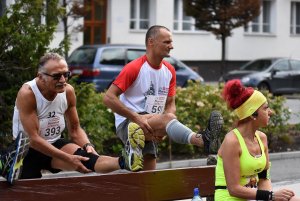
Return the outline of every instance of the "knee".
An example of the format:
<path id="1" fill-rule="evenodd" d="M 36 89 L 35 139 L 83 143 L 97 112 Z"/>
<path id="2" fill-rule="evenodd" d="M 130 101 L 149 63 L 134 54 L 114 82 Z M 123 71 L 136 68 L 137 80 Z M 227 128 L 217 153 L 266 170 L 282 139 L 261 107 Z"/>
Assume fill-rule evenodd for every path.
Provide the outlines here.
<path id="1" fill-rule="evenodd" d="M 165 122 L 169 122 L 174 119 L 177 119 L 176 115 L 172 113 L 165 113 L 167 114 L 163 114 L 163 119 L 167 121 Z"/>
<path id="2" fill-rule="evenodd" d="M 89 158 L 90 159 L 86 161 L 82 161 L 82 164 L 87 168 L 93 171 L 95 171 L 95 166 L 97 159 L 98 161 L 99 156 L 95 154 L 86 152 L 86 151 L 80 148 L 78 148 L 74 153 L 74 155 L 78 155 Z"/>

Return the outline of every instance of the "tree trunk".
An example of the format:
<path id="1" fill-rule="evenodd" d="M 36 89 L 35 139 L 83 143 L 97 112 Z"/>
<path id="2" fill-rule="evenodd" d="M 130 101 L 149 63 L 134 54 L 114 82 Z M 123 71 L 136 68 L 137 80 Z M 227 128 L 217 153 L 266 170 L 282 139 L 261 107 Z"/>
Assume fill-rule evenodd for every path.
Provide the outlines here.
<path id="1" fill-rule="evenodd" d="M 224 34 L 221 35 L 222 50 L 221 65 L 221 76 L 223 76 L 226 71 L 226 38 Z"/>
<path id="2" fill-rule="evenodd" d="M 63 22 L 64 34 L 64 41 L 68 36 L 68 17 L 66 14 L 63 18 Z M 68 58 L 68 49 L 65 45 L 64 47 L 64 54 L 65 58 Z M 63 8 L 67 9 L 67 4 L 66 0 L 63 0 Z M 68 12 L 67 10 L 66 12 Z"/>

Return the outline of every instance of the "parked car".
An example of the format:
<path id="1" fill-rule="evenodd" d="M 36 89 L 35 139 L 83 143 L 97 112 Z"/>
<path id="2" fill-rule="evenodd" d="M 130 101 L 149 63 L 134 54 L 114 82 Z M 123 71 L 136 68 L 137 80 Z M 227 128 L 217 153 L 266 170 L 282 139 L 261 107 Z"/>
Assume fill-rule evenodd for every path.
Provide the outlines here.
<path id="1" fill-rule="evenodd" d="M 284 58 L 261 58 L 249 62 L 242 66 L 240 69 L 231 71 L 226 74 L 220 78 L 219 82 L 226 82 L 232 79 L 241 79 L 241 82 L 246 86 L 255 87 L 259 89 L 265 89 L 269 91 L 274 94 L 285 94 L 300 93 L 300 59 Z"/>
<path id="2" fill-rule="evenodd" d="M 70 56 L 67 60 L 72 75 L 79 75 L 78 82 L 83 82 L 94 83 L 97 91 L 101 92 L 108 88 L 126 64 L 139 57 L 146 53 L 146 49 L 144 46 L 134 45 L 118 45 L 106 44 L 104 45 L 87 45 L 81 46 L 72 52 Z M 173 57 L 164 58 L 173 65 L 176 71 L 177 81 L 177 85 L 182 87 L 186 86 L 189 80 L 204 82 L 204 79 L 198 74 L 181 61 Z"/>

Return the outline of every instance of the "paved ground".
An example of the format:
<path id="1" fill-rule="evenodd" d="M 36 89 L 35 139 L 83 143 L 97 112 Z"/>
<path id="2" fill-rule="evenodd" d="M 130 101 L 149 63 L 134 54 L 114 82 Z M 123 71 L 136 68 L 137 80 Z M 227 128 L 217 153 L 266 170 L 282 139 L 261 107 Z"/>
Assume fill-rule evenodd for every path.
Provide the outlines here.
<path id="1" fill-rule="evenodd" d="M 273 187 L 274 191 L 282 188 L 287 188 L 293 190 L 298 197 L 300 197 L 300 172 L 299 168 L 300 160 L 300 151 L 295 151 L 297 152 L 290 152 L 274 153 L 270 154 L 270 161 L 272 162 L 271 175 Z M 206 163 L 205 159 L 200 162 L 200 160 L 193 160 L 189 161 L 185 161 L 187 162 L 185 164 L 190 165 L 195 165 L 206 164 Z M 174 162 L 173 166 L 180 166 L 184 165 L 183 161 L 175 163 Z M 163 167 L 167 165 L 168 164 L 158 164 Z M 185 200 L 181 200 L 184 201 L 189 201 L 192 199 L 187 199 Z M 191 196 L 192 194 L 192 188 L 191 190 Z M 205 199 L 202 200 L 205 201 Z"/>

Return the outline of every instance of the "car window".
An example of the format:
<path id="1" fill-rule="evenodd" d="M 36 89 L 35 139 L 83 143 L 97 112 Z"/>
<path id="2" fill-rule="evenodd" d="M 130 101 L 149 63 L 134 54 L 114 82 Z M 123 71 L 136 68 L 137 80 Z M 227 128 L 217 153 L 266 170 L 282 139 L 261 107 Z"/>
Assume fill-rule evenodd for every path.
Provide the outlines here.
<path id="1" fill-rule="evenodd" d="M 70 64 L 93 64 L 94 62 L 94 60 L 97 50 L 96 48 L 79 48 L 81 49 L 76 49 L 69 57 L 67 62 Z"/>
<path id="2" fill-rule="evenodd" d="M 184 69 L 183 63 L 182 65 L 181 63 L 176 61 L 174 58 L 170 57 L 167 57 L 163 59 L 165 60 L 171 64 L 175 69 L 176 71 L 180 69 Z"/>
<path id="3" fill-rule="evenodd" d="M 123 48 L 108 48 L 103 50 L 100 59 L 100 64 L 113 65 L 125 65 L 125 49 Z"/>
<path id="4" fill-rule="evenodd" d="M 295 70 L 300 71 L 300 61 L 296 60 L 291 60 L 291 65 L 293 70 Z"/>
<path id="5" fill-rule="evenodd" d="M 288 60 L 282 60 L 284 61 L 280 61 L 274 65 L 273 69 L 276 70 L 281 71 L 285 71 L 289 70 L 289 64 Z"/>
<path id="6" fill-rule="evenodd" d="M 272 63 L 272 61 L 270 60 L 257 60 L 250 62 L 241 67 L 242 70 L 257 71 L 262 71 L 267 69 Z"/>
<path id="7" fill-rule="evenodd" d="M 139 58 L 139 57 L 144 55 L 146 52 L 146 50 L 129 49 L 128 49 L 127 52 L 127 63 L 128 63 L 134 60 L 135 59 Z"/>

